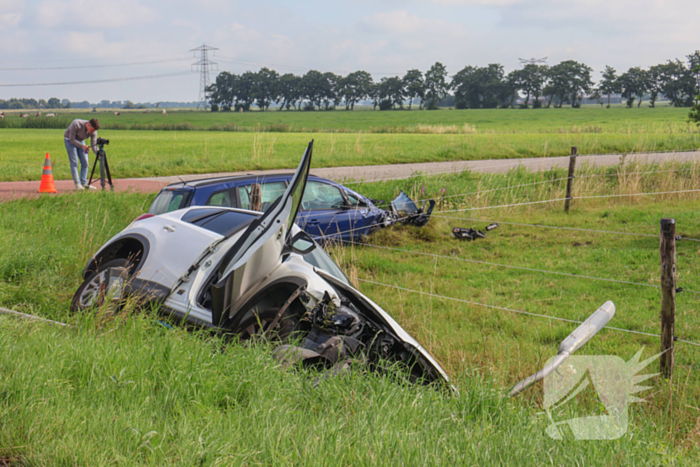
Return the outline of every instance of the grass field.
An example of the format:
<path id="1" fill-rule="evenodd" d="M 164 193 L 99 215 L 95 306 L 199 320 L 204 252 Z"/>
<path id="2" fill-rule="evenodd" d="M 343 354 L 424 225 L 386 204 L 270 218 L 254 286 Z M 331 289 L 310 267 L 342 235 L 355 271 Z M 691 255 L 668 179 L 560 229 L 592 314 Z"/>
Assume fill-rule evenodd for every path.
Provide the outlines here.
<path id="1" fill-rule="evenodd" d="M 582 321 L 607 299 L 618 305 L 612 326 L 658 334 L 659 289 L 651 287 L 585 279 L 462 261 L 457 258 L 655 285 L 659 277 L 658 238 L 540 228 L 504 224 L 475 243 L 453 239 L 450 227 L 483 227 L 492 220 L 657 235 L 660 217 L 675 217 L 679 235 L 700 239 L 697 192 L 683 194 L 574 200 L 571 214 L 563 215 L 561 203 L 437 214 L 423 230 L 400 226 L 367 238 L 370 244 L 445 256 L 436 258 L 362 246 L 329 249 L 360 289 L 384 307 L 444 365 L 462 391 L 460 397 L 448 398 L 373 376 L 345 378 L 313 391 L 308 375 L 280 371 L 263 349 L 222 348 L 216 340 L 154 325 L 147 314 L 103 323 L 67 316 L 66 309 L 88 256 L 149 206 L 151 195 L 82 193 L 0 204 L 0 305 L 81 325 L 76 331 L 10 323 L 0 326 L 2 345 L 12 342 L 13 351 L 0 355 L 0 450 L 0 457 L 25 457 L 35 464 L 101 464 L 116 460 L 125 464 L 206 463 L 364 464 L 374 462 L 418 464 L 448 463 L 541 465 L 544 460 L 554 465 L 647 465 L 697 463 L 700 440 L 698 348 L 677 342 L 674 382 L 651 381 L 652 390 L 640 394 L 648 402 L 632 406 L 634 430 L 617 442 L 553 443 L 542 435 L 543 420 L 536 415 L 540 391 L 531 388 L 511 406 L 498 395 L 514 382 L 541 367 L 575 325 L 534 318 L 370 284 L 363 279 L 471 301 Z M 563 170 L 534 174 L 515 170 L 507 175 L 461 174 L 362 185 L 361 191 L 370 197 L 388 199 L 402 189 L 419 198 L 440 196 L 438 211 L 466 209 L 563 197 Z M 697 165 L 581 168 L 574 196 L 627 194 L 696 189 L 700 178 Z M 618 355 L 626 360 L 643 346 L 647 357 L 657 352 L 659 339 L 604 330 L 578 353 Z M 700 242 L 678 241 L 679 286 L 700 292 Z M 700 342 L 697 295 L 685 292 L 678 294 L 676 336 Z M 592 400 L 584 398 L 572 410 L 599 410 Z M 478 191 L 462 198 L 454 195 Z"/>
<path id="2" fill-rule="evenodd" d="M 314 167 L 328 167 L 400 163 L 560 156 L 569 154 L 572 145 L 578 146 L 580 154 L 622 153 L 654 151 L 668 151 L 700 147 L 700 134 L 684 132 L 658 133 L 544 133 L 424 134 L 231 132 L 193 131 L 145 131 L 103 130 L 100 135 L 111 140 L 107 150 L 112 176 L 116 178 L 159 176 L 295 167 L 308 141 L 314 138 Z M 70 179 L 69 166 L 61 129 L 0 129 L 0 181 L 39 180 L 46 151 L 51 154 L 55 179 Z"/>
<path id="3" fill-rule="evenodd" d="M 56 119 L 22 119 L 12 116 L 0 121 L 0 126 L 32 125 L 57 125 L 64 128 L 63 121 L 78 118 L 89 119 L 97 116 L 105 129 L 191 129 L 240 131 L 311 132 L 335 132 L 466 133 L 567 133 L 660 133 L 698 131 L 688 124 L 688 109 L 665 106 L 651 108 L 645 107 L 639 108 L 619 108 L 604 109 L 593 107 L 578 109 L 486 109 L 419 111 L 394 111 L 386 112 L 361 110 L 351 111 L 340 110 L 307 112 L 303 111 L 231 112 L 220 112 L 170 111 L 165 117 L 156 109 L 145 115 L 142 111 L 121 111 L 121 116 L 115 116 L 112 111 L 101 111 L 94 113 L 87 111 L 60 111 Z"/>
<path id="4" fill-rule="evenodd" d="M 0 181 L 39 180 L 45 153 L 51 153 L 56 179 L 70 179 L 62 133 L 72 117 L 91 118 L 96 115 L 102 120 L 104 128 L 98 133 L 112 142 L 107 149 L 113 176 L 117 178 L 174 175 L 295 167 L 301 150 L 310 139 L 316 139 L 315 166 L 323 167 L 419 162 L 559 156 L 569 154 L 571 146 L 577 146 L 580 154 L 624 153 L 700 149 L 700 134 L 695 126 L 687 123 L 687 109 L 664 108 L 617 109 L 463 110 L 372 112 L 368 111 L 298 112 L 275 111 L 242 113 L 171 112 L 166 118 L 156 113 L 125 112 L 120 117 L 110 113 L 65 113 L 56 119 L 42 118 L 21 119 L 9 116 L 0 121 Z M 21 124 L 28 128 L 14 128 Z"/>
<path id="5" fill-rule="evenodd" d="M 0 460 L 7 465 L 93 465 L 213 466 L 218 465 L 297 465 L 314 466 L 347 465 L 500 465 L 539 466 L 546 462 L 563 465 L 691 465 L 692 460 L 666 444 L 651 428 L 634 427 L 623 438 L 609 442 L 552 441 L 543 434 L 544 421 L 526 409 L 512 405 L 477 374 L 465 375 L 461 395 L 451 397 L 428 388 L 408 387 L 390 378 L 357 372 L 312 386 L 314 374 L 286 371 L 273 361 L 267 348 L 223 347 L 220 341 L 178 329 L 166 330 L 151 320 L 134 316 L 99 324 L 88 317 L 77 322 L 79 329 L 66 330 L 14 321 L 0 316 L 0 342 L 7 351 L 0 353 Z"/>

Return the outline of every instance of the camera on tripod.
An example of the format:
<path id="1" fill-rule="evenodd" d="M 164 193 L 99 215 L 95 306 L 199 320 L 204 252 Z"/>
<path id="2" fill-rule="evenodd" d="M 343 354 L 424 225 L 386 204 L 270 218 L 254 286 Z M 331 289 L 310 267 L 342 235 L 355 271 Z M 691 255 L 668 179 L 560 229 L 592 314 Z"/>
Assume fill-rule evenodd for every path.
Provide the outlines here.
<path id="1" fill-rule="evenodd" d="M 104 138 L 98 137 L 96 143 L 99 147 L 97 151 L 95 160 L 88 184 L 91 185 L 92 181 L 98 161 L 100 164 L 100 182 L 103 191 L 105 188 L 105 176 L 112 190 L 114 189 L 107 159 L 106 153 L 104 149 L 104 145 L 109 145 L 110 141 Z"/>

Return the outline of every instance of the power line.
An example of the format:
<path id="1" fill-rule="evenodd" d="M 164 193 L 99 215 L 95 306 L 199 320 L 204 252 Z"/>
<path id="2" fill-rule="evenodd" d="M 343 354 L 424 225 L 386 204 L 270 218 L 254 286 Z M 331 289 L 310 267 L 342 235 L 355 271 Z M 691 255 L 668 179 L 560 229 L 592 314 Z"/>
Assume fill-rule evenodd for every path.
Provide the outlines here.
<path id="1" fill-rule="evenodd" d="M 138 65 L 151 64 L 166 63 L 178 61 L 187 60 L 187 58 L 180 58 L 176 59 L 172 59 L 140 62 L 135 62 L 116 64 L 90 65 L 66 66 L 44 67 L 15 68 L 0 68 L 0 71 L 18 71 L 41 70 L 49 70 L 72 69 L 102 68 L 111 67 L 129 66 Z"/>
<path id="2" fill-rule="evenodd" d="M 386 287 L 438 298 L 474 305 L 495 309 L 541 318 L 573 323 L 580 324 L 584 322 L 582 321 L 569 319 L 540 314 L 504 307 L 492 305 L 461 299 L 425 292 L 389 284 L 358 278 L 358 281 L 364 282 Z M 643 335 L 661 338 L 661 335 L 614 327 L 606 326 L 604 328 L 616 331 Z M 696 343 L 691 341 L 676 338 L 675 340 L 699 347 L 700 343 Z"/>
<path id="3" fill-rule="evenodd" d="M 182 72 L 178 72 L 162 74 L 141 76 L 135 77 L 117 78 L 93 80 L 66 82 L 40 83 L 7 84 L 0 84 L 0 87 L 15 87 L 38 86 L 48 86 L 69 85 L 86 84 L 99 83 L 114 82 L 127 81 L 151 79 L 180 76 L 191 74 L 190 70 Z"/>

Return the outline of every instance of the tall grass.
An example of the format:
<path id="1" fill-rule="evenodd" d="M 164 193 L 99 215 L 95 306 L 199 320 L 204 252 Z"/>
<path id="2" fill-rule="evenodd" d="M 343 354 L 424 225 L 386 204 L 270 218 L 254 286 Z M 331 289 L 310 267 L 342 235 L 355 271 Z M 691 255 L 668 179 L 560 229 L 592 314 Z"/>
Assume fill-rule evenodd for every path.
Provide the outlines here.
<path id="1" fill-rule="evenodd" d="M 463 390 L 459 396 L 449 396 L 429 388 L 407 386 L 393 377 L 376 375 L 359 368 L 347 375 L 313 386 L 314 372 L 284 370 L 271 358 L 269 346 L 241 347 L 201 333 L 190 334 L 178 328 L 168 330 L 146 316 L 129 316 L 102 324 L 91 315 L 77 318 L 74 329 L 61 329 L 0 318 L 0 342 L 5 350 L 0 355 L 0 458 L 12 465 L 347 465 L 353 464 L 449 465 L 542 465 L 543 459 L 556 464 L 655 465 L 663 461 L 673 462 L 682 455 L 655 437 L 652 430 L 638 427 L 617 441 L 591 444 L 568 440 L 555 442 L 544 435 L 545 420 L 508 402 L 487 380 L 475 374 L 465 375 Z"/>
<path id="2" fill-rule="evenodd" d="M 382 306 L 442 363 L 462 392 L 454 398 L 359 370 L 351 375 L 313 389 L 314 373 L 284 371 L 269 357 L 269 349 L 225 344 L 206 333 L 190 334 L 179 328 L 168 330 L 153 321 L 153 313 L 124 314 L 107 321 L 69 316 L 66 310 L 89 255 L 146 209 L 152 197 L 136 194 L 74 193 L 60 197 L 13 201 L 0 206 L 0 305 L 70 322 L 78 328 L 62 330 L 3 319 L 0 331 L 0 457 L 31 465 L 133 463 L 148 465 L 206 463 L 213 464 L 298 464 L 357 463 L 542 465 L 544 452 L 550 464 L 609 465 L 692 464 L 697 461 L 700 386 L 696 349 L 680 342 L 676 346 L 676 373 L 672 383 L 652 379 L 653 390 L 640 394 L 648 402 L 632 406 L 632 430 L 621 440 L 603 443 L 553 442 L 543 435 L 544 420 L 536 415 L 542 394 L 534 387 L 511 403 L 501 397 L 506 388 L 541 367 L 575 325 L 532 318 L 360 282 L 367 279 L 446 296 L 581 321 L 608 298 L 617 304 L 616 327 L 658 334 L 658 289 L 551 275 L 464 262 L 452 257 L 652 284 L 658 284 L 658 238 L 557 230 L 504 224 L 481 240 L 469 243 L 451 237 L 451 226 L 483 228 L 490 220 L 656 234 L 660 217 L 676 217 L 678 234 L 700 239 L 695 194 L 575 200 L 568 216 L 560 203 L 452 214 L 461 219 L 445 219 L 437 211 L 426 228 L 400 227 L 384 230 L 366 239 L 372 244 L 441 255 L 440 259 L 358 246 L 329 248 L 336 260 L 362 291 Z M 353 186 L 368 197 L 390 199 L 402 188 L 419 199 L 484 190 L 500 190 L 443 201 L 439 209 L 482 206 L 525 199 L 546 199 L 563 191 L 565 181 L 511 188 L 517 185 L 562 178 L 564 171 L 537 173 L 515 170 L 507 174 L 463 173 Z M 632 193 L 697 186 L 698 168 L 692 164 L 664 166 L 581 167 L 574 195 Z M 647 355 L 657 352 L 658 338 L 603 330 L 578 353 L 614 355 L 627 359 L 645 345 Z M 700 291 L 700 249 L 697 243 L 678 241 L 679 286 Z M 696 295 L 678 293 L 676 336 L 700 342 Z M 578 416 L 598 410 L 594 399 L 583 397 L 570 409 Z"/>
<path id="3" fill-rule="evenodd" d="M 9 117 L 0 119 L 0 129 L 66 129 L 71 123 L 72 119 L 63 116 L 55 117 L 37 117 L 13 118 Z"/>

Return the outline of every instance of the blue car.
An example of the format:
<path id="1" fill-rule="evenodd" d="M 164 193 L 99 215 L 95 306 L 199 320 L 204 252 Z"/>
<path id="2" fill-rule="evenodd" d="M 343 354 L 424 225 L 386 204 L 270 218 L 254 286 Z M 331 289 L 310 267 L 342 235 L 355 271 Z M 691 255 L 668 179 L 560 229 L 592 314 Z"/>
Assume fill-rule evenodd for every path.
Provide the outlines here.
<path id="1" fill-rule="evenodd" d="M 301 207 L 295 223 L 317 241 L 339 240 L 346 241 L 355 240 L 379 228 L 393 224 L 398 217 L 390 210 L 379 209 L 373 201 L 342 185 L 326 179 L 310 175 L 303 195 Z M 157 215 L 191 206 L 216 206 L 265 211 L 278 198 L 284 193 L 294 174 L 289 173 L 260 176 L 252 175 L 203 179 L 185 182 L 177 182 L 162 189 L 152 203 L 148 212 Z"/>

